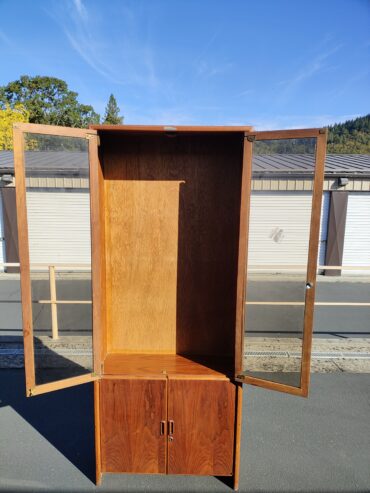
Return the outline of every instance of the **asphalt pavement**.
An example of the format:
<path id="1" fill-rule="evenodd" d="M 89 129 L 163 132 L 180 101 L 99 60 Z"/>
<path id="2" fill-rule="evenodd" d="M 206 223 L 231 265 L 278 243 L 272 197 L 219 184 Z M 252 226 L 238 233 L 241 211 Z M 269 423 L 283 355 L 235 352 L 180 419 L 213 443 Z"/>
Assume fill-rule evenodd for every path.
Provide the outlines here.
<path id="1" fill-rule="evenodd" d="M 315 306 L 314 335 L 318 337 L 370 337 L 370 306 L 350 306 Z M 303 306 L 268 306 L 249 306 L 247 325 L 249 334 L 264 335 L 279 334 L 279 337 L 289 337 L 293 334 L 300 335 L 303 323 Z M 248 282 L 248 301 L 304 301 L 305 276 L 291 276 L 261 275 Z M 366 276 L 349 277 L 349 276 L 336 277 L 318 276 L 317 281 L 316 302 L 370 302 L 370 278 Z M 13 335 L 20 335 L 22 326 L 19 276 L 12 274 L 0 274 L 0 336 Z M 58 323 L 60 331 L 81 334 L 91 332 L 92 321 L 91 314 L 91 305 L 86 304 L 76 305 L 58 305 Z M 75 273 L 74 278 L 57 279 L 57 299 L 62 300 L 91 300 L 91 284 L 89 279 L 79 279 Z M 51 319 L 50 305 L 33 303 L 34 331 L 50 335 Z M 35 300 L 49 299 L 50 295 L 48 279 L 35 279 L 32 283 L 32 295 Z"/>
<path id="2" fill-rule="evenodd" d="M 331 493 L 370 492 L 370 374 L 313 374 L 310 397 L 305 399 L 249 386 L 244 389 L 240 492 L 272 493 L 277 492 Z M 31 398 L 24 397 L 24 381 L 23 370 L 0 370 L 0 491 L 11 493 L 56 491 L 77 493 L 98 491 L 105 492 L 231 492 L 230 485 L 222 479 L 210 477 L 105 475 L 101 487 L 94 487 L 93 389 L 91 383 Z"/>

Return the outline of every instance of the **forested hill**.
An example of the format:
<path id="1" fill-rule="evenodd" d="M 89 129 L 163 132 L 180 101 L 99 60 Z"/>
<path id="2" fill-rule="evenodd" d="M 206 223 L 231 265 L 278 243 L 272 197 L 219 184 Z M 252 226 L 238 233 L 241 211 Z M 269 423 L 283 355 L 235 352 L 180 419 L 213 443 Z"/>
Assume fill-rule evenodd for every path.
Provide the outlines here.
<path id="1" fill-rule="evenodd" d="M 368 115 L 361 117 L 328 127 L 329 132 L 328 135 L 328 141 L 327 152 L 329 153 L 344 154 L 370 154 L 370 113 Z"/>

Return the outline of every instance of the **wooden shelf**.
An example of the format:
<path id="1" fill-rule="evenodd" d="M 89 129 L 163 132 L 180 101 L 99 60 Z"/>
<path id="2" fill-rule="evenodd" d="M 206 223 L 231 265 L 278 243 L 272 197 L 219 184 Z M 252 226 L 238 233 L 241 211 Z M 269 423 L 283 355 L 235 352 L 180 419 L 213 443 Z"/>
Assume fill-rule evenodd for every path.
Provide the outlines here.
<path id="1" fill-rule="evenodd" d="M 104 360 L 104 376 L 115 375 L 138 377 L 142 376 L 147 378 L 168 376 L 172 378 L 185 378 L 188 376 L 192 378 L 230 379 L 232 370 L 232 363 L 231 358 L 224 358 L 208 356 L 184 356 L 173 354 L 137 354 L 109 353 Z"/>

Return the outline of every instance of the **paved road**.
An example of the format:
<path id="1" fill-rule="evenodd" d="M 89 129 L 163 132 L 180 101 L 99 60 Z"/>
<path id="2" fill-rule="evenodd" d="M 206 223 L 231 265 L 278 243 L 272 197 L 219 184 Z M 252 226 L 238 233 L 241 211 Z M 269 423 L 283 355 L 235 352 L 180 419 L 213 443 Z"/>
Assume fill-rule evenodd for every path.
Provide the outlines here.
<path id="1" fill-rule="evenodd" d="M 316 336 L 327 336 L 327 334 L 336 334 L 340 337 L 365 337 L 370 336 L 370 307 L 350 307 L 316 307 L 314 330 Z M 290 335 L 302 327 L 303 307 L 296 306 L 272 307 L 249 307 L 248 326 L 258 335 L 281 331 L 282 335 Z M 342 278 L 329 278 L 319 275 L 317 289 L 317 301 L 341 301 L 370 302 L 370 278 L 357 280 Z M 249 301 L 296 301 L 303 300 L 304 290 L 304 279 L 297 280 L 287 279 L 280 281 L 273 278 L 267 281 L 263 276 L 258 280 L 250 281 L 248 296 Z M 21 318 L 19 280 L 10 280 L 0 275 L 0 335 L 11 334 L 20 334 Z M 59 327 L 61 331 L 73 331 L 86 332 L 91 330 L 91 305 L 59 305 L 58 310 Z M 86 300 L 91 299 L 91 290 L 89 281 L 75 279 L 73 280 L 61 280 L 57 282 L 57 294 L 59 299 L 73 299 Z M 49 332 L 51 326 L 49 305 L 34 304 L 34 324 L 37 329 Z M 48 281 L 34 281 L 33 286 L 34 299 L 49 299 Z"/>
<path id="2" fill-rule="evenodd" d="M 305 399 L 251 387 L 244 390 L 243 438 L 241 454 L 240 492 L 276 492 L 345 493 L 370 491 L 370 471 L 369 462 L 370 440 L 370 374 L 333 374 L 329 375 L 313 375 L 311 397 Z M 93 396 L 90 384 L 27 399 L 24 395 L 23 371 L 19 370 L 1 370 L 0 375 L 0 491 L 11 493 L 55 491 L 64 492 L 168 492 L 231 492 L 229 486 L 217 478 L 205 477 L 113 475 L 106 476 L 101 487 L 97 489 L 92 482 L 94 476 L 93 433 Z"/>

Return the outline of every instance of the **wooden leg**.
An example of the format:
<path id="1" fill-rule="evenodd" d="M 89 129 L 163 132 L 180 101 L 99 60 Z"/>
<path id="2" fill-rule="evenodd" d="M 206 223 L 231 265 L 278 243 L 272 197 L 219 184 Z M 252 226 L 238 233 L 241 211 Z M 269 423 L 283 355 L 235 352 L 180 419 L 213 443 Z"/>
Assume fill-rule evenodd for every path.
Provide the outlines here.
<path id="1" fill-rule="evenodd" d="M 243 387 L 241 383 L 237 383 L 236 411 L 235 436 L 234 466 L 233 477 L 233 487 L 236 492 L 239 488 L 240 464 L 240 448 L 241 438 L 242 416 L 242 405 L 243 391 Z"/>
<path id="2" fill-rule="evenodd" d="M 100 382 L 95 380 L 94 385 L 94 414 L 95 436 L 95 446 L 96 468 L 96 484 L 99 485 L 101 484 L 101 479 L 102 475 L 101 470 L 101 454 L 100 419 Z"/>

